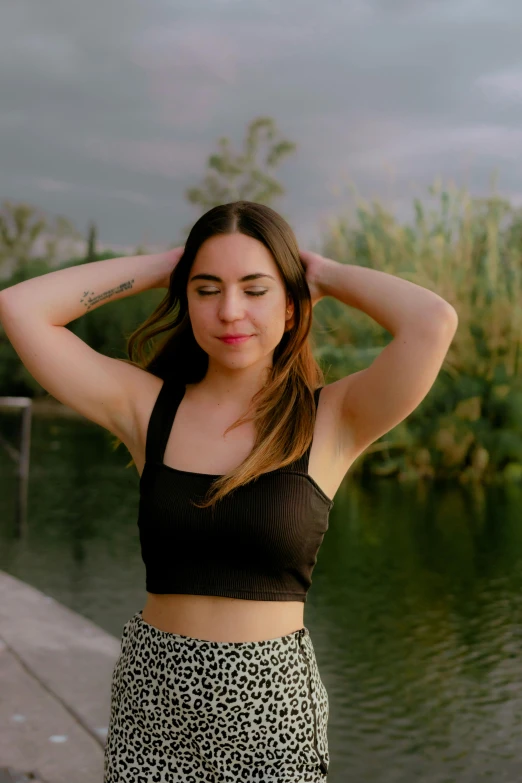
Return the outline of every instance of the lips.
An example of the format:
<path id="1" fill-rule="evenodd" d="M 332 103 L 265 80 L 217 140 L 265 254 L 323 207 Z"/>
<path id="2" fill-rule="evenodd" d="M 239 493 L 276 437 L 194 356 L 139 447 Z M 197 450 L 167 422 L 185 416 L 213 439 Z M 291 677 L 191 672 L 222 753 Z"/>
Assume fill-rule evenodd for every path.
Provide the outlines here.
<path id="1" fill-rule="evenodd" d="M 252 335 L 239 335 L 235 336 L 231 336 L 218 338 L 223 342 L 227 344 L 233 344 L 242 343 L 249 339 Z"/>

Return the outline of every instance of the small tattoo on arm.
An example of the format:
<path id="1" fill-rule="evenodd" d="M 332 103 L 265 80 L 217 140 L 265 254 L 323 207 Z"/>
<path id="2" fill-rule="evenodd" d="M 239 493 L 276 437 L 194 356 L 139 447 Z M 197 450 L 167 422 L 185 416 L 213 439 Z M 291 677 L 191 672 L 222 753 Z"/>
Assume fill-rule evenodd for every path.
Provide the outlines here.
<path id="1" fill-rule="evenodd" d="M 96 295 L 94 291 L 85 290 L 80 302 L 85 305 L 86 310 L 88 310 L 104 301 L 109 299 L 121 292 L 131 289 L 135 281 L 136 280 L 132 279 L 123 283 L 100 294 Z"/>

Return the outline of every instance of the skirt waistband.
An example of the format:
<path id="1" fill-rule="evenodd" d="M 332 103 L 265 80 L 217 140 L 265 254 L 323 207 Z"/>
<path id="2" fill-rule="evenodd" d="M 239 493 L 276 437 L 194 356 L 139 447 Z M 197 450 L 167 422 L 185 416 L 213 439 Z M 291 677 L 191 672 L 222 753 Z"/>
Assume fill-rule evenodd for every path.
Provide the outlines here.
<path id="1" fill-rule="evenodd" d="M 240 649 L 263 648 L 269 648 L 281 645 L 287 645 L 293 641 L 301 642 L 304 637 L 309 637 L 309 629 L 305 626 L 298 630 L 282 636 L 264 640 L 245 642 L 223 642 L 196 638 L 172 632 L 164 631 L 150 624 L 143 619 L 142 614 L 143 610 L 139 610 L 124 627 L 126 627 L 131 624 L 155 638 L 161 638 L 165 640 L 175 641 L 208 646 L 221 649 L 228 648 Z"/>

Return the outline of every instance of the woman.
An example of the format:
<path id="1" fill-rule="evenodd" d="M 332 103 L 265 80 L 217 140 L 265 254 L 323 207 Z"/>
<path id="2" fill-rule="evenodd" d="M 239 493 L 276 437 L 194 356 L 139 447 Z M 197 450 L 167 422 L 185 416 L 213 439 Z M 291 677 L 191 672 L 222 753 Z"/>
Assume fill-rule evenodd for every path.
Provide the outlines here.
<path id="1" fill-rule="evenodd" d="M 354 460 L 370 444 L 405 418 L 423 400 L 436 378 L 458 324 L 455 310 L 435 293 L 383 272 L 339 263 L 299 249 L 292 230 L 279 214 L 264 205 L 243 201 L 214 207 L 196 222 L 183 248 L 156 255 L 100 261 L 56 271 L 11 287 L 0 294 L 0 313 L 7 335 L 29 371 L 52 395 L 117 436 L 128 447 L 140 476 L 139 532 L 146 573 L 146 605 L 124 626 L 121 651 L 113 673 L 110 723 L 105 754 L 105 783 L 149 781 L 324 781 L 329 765 L 327 730 L 329 703 L 303 613 L 311 578 L 336 491 Z M 309 344 L 313 305 L 327 295 L 366 312 L 395 337 L 370 367 L 326 386 Z M 168 291 L 153 315 L 129 338 L 129 362 L 97 354 L 64 326 L 87 311 L 113 300 L 161 286 Z M 160 335 L 152 353 L 145 354 L 147 340 Z"/>

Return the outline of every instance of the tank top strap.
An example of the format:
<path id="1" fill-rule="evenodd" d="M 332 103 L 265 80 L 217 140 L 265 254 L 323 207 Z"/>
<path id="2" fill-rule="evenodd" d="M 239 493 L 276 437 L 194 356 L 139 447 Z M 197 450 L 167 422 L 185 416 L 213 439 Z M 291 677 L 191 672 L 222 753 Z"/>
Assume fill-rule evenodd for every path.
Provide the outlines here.
<path id="1" fill-rule="evenodd" d="M 185 392 L 185 388 L 183 384 L 168 378 L 165 379 L 154 404 L 147 428 L 146 445 L 146 462 L 163 462 L 164 454 L 177 410 Z M 306 451 L 293 465 L 294 469 L 302 470 L 308 472 L 309 458 L 312 446 L 313 440 Z M 314 397 L 316 412 L 322 387 L 318 387 L 314 392 Z"/>
<path id="2" fill-rule="evenodd" d="M 315 411 L 317 415 L 318 406 L 320 393 L 323 387 L 319 387 L 314 390 Z M 313 443 L 313 438 L 305 454 L 306 460 L 305 470 L 308 474 L 309 460 L 310 454 Z M 315 421 L 314 424 L 315 427 Z"/>
<path id="3" fill-rule="evenodd" d="M 164 454 L 177 410 L 185 392 L 185 385 L 170 378 L 166 378 L 157 397 L 149 420 L 146 439 L 146 462 L 163 462 Z"/>

